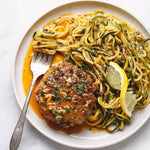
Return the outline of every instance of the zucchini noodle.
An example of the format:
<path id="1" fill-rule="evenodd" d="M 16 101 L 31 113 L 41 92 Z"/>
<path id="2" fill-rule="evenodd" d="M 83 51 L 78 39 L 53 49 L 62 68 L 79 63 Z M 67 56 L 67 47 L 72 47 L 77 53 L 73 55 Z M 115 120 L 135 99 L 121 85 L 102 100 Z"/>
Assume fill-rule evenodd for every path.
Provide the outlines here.
<path id="1" fill-rule="evenodd" d="M 96 107 L 92 114 L 86 121 L 87 125 L 94 126 L 104 128 L 111 133 L 118 130 L 122 130 L 125 124 L 131 122 L 131 118 L 126 115 L 122 110 L 120 106 L 119 95 L 120 97 L 120 91 L 112 88 L 107 81 L 106 73 L 110 61 L 114 61 L 122 68 L 123 68 L 128 78 L 129 83 L 128 86 L 128 91 L 133 92 L 136 96 L 137 103 L 135 108 L 143 108 L 149 104 L 150 100 L 150 86 L 149 82 L 150 78 L 150 47 L 148 43 L 149 39 L 145 39 L 140 32 L 135 29 L 131 26 L 117 17 L 113 15 L 107 13 L 101 10 L 96 10 L 92 13 L 72 14 L 68 16 L 62 16 L 56 19 L 56 21 L 51 23 L 50 24 L 35 32 L 33 36 L 33 47 L 34 51 L 42 52 L 48 54 L 53 55 L 58 52 L 64 55 L 65 60 L 73 63 L 80 67 L 80 68 L 91 76 L 95 83 L 96 89 L 97 89 L 95 93 L 97 100 Z"/>

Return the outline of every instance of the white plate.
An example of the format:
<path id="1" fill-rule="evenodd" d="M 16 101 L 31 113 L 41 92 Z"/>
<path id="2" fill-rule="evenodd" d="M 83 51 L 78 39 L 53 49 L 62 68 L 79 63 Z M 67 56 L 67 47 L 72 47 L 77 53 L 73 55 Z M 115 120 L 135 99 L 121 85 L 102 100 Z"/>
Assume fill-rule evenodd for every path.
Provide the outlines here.
<path id="1" fill-rule="evenodd" d="M 102 9 L 119 17 L 135 27 L 135 28 L 140 30 L 144 36 L 144 37 L 148 37 L 148 32 L 140 22 L 130 14 L 127 12 L 115 6 L 105 3 L 93 1 L 83 1 L 81 2 L 75 2 L 63 5 L 50 11 L 39 19 L 40 20 L 36 21 L 26 34 L 23 39 L 21 43 L 17 52 L 14 66 L 13 79 L 13 83 L 15 92 L 19 106 L 22 108 L 25 99 L 25 95 L 23 90 L 22 79 L 22 75 L 23 63 L 25 55 L 32 37 L 33 33 L 44 25 L 51 20 L 63 14 L 69 13 L 73 13 L 87 11 L 91 12 L 96 9 Z M 66 135 L 66 134 L 59 131 L 56 131 L 47 126 L 47 125 L 44 120 L 42 120 L 34 113 L 30 107 L 29 108 L 27 114 L 27 118 L 30 122 L 37 130 L 50 139 L 51 139 L 58 143 L 72 147 L 90 149 L 105 147 L 119 142 L 125 139 L 130 136 L 138 130 L 148 119 L 150 115 L 150 105 L 147 106 L 147 107 L 139 111 L 136 111 L 133 115 L 133 119 L 131 124 L 130 125 L 126 125 L 123 131 L 119 131 L 113 134 L 110 134 L 104 131 L 98 132 L 94 134 L 91 132 L 85 129 L 79 134 Z"/>

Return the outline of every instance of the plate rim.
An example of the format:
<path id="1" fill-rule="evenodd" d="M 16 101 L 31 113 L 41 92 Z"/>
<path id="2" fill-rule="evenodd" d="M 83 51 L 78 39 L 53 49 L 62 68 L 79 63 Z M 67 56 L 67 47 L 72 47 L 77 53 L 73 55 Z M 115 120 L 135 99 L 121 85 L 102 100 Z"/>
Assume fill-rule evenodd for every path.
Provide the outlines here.
<path id="1" fill-rule="evenodd" d="M 25 33 L 21 39 L 14 58 L 12 72 L 12 80 L 13 88 L 15 95 L 16 99 L 20 109 L 22 110 L 23 104 L 22 106 L 20 102 L 19 104 L 19 99 L 16 88 L 15 76 L 16 72 L 16 62 L 19 51 L 23 42 L 25 38 L 33 27 L 43 18 L 51 12 L 55 10 L 56 9 L 67 6 L 67 5 L 79 3 L 88 3 L 86 2 L 100 3 L 106 5 L 110 5 L 108 6 L 114 7 L 121 10 L 122 11 L 131 16 L 144 28 L 147 33 L 149 33 L 147 27 L 145 25 L 137 16 L 135 18 L 134 14 L 133 14 L 125 9 L 115 4 L 110 3 L 112 2 L 107 2 L 96 0 L 83 0 L 75 1 L 71 0 L 70 2 L 65 2 L 62 4 L 60 4 L 49 10 L 45 12 L 32 23 L 31 23 L 32 25 L 27 29 L 26 29 Z M 108 143 L 102 146 L 98 145 L 93 145 L 86 147 L 82 145 L 76 145 L 67 143 L 63 143 L 63 141 L 59 141 L 56 139 L 52 137 L 47 136 L 37 125 L 32 122 L 32 117 L 31 119 L 27 113 L 26 117 L 27 119 L 32 126 L 42 134 L 49 139 L 53 141 L 62 145 L 74 148 L 85 149 L 102 148 L 117 144 L 125 140 L 134 134 L 147 122 L 150 117 L 150 112 L 147 116 L 147 117 L 144 122 L 141 123 L 140 126 L 137 127 L 133 130 L 128 133 L 125 137 L 121 138 L 117 141 Z"/>

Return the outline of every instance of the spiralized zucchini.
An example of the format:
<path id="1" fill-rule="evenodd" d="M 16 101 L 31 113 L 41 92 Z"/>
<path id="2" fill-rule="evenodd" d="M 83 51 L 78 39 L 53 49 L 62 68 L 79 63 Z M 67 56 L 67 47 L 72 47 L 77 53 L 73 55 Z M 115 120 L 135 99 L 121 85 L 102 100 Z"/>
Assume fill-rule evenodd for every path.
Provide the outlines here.
<path id="1" fill-rule="evenodd" d="M 97 105 L 92 115 L 87 119 L 86 123 L 91 126 L 95 126 L 105 128 L 108 132 L 112 132 L 123 129 L 125 124 L 132 120 L 125 114 L 124 114 L 120 106 L 119 97 L 120 91 L 114 89 L 108 84 L 106 74 L 108 66 L 110 61 L 113 61 L 119 64 L 124 70 L 128 78 L 129 83 L 128 86 L 128 91 L 133 91 L 136 95 L 137 103 L 135 108 L 143 108 L 149 104 L 150 100 L 150 83 L 149 85 L 150 77 L 150 48 L 148 42 L 149 39 L 145 39 L 140 32 L 135 29 L 131 26 L 117 17 L 107 13 L 101 10 L 96 10 L 92 13 L 72 14 L 73 15 L 59 17 L 56 21 L 50 24 L 35 32 L 33 36 L 33 50 L 53 55 L 57 52 L 59 52 L 63 54 L 65 58 L 65 61 L 70 61 L 80 67 L 92 77 L 95 82 L 96 90 L 95 94 L 97 98 Z"/>

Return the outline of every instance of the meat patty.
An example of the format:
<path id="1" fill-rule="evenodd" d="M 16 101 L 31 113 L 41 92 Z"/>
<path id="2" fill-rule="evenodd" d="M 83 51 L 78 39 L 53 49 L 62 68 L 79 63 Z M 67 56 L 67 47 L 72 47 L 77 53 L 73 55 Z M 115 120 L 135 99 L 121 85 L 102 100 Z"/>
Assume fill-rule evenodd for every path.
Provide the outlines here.
<path id="1" fill-rule="evenodd" d="M 70 63 L 61 63 L 56 67 L 50 68 L 45 74 L 39 84 L 37 88 L 36 95 L 36 100 L 38 104 L 39 108 L 41 112 L 45 118 L 64 127 L 69 127 L 73 126 L 77 124 L 82 124 L 88 117 L 92 112 L 92 110 L 94 107 L 96 98 L 93 93 L 96 90 L 94 86 L 92 78 L 86 73 L 79 68 L 77 66 Z"/>

